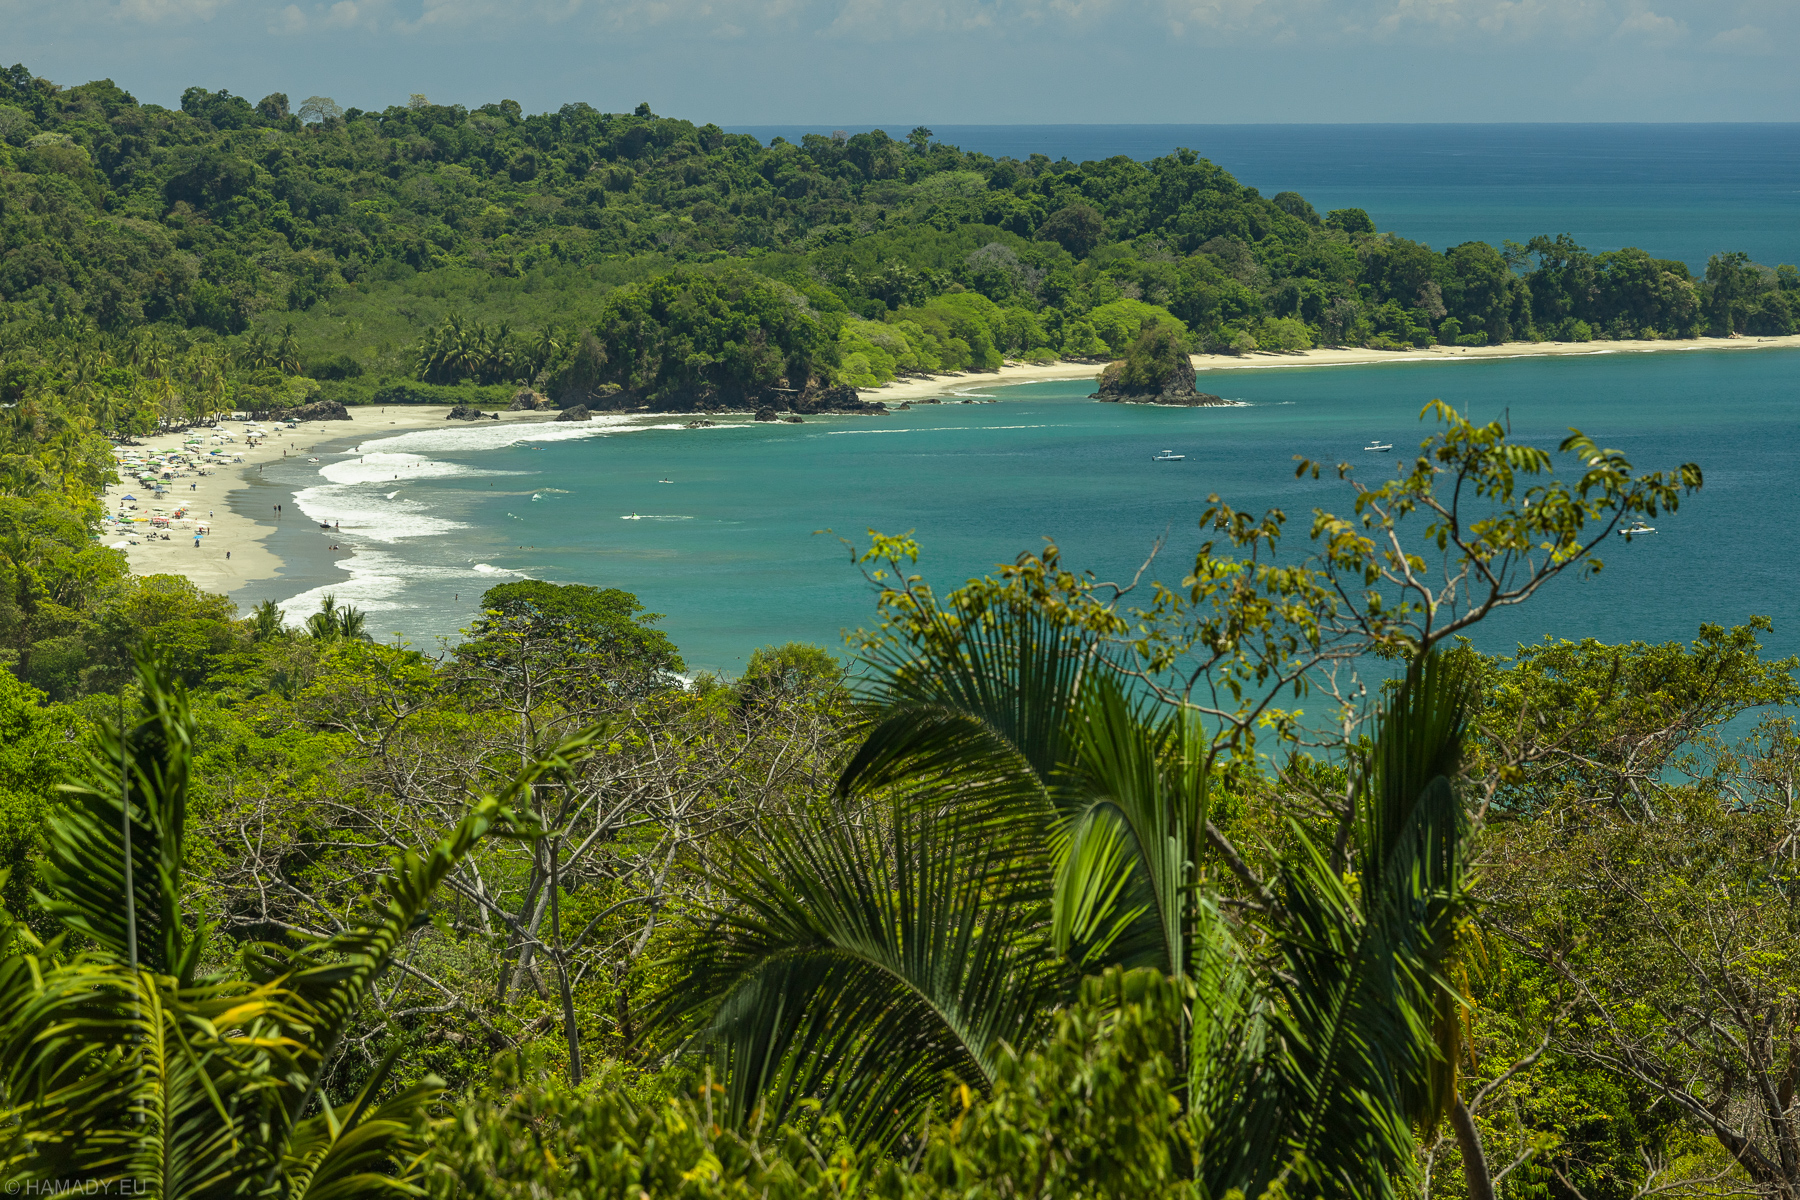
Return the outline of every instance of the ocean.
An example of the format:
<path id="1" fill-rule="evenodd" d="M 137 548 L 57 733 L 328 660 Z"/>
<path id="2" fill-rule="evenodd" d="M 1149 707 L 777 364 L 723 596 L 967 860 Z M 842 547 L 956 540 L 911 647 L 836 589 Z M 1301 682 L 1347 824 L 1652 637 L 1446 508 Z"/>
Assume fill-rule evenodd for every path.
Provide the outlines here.
<path id="1" fill-rule="evenodd" d="M 1476 644 L 1495 653 L 1546 635 L 1617 640 L 1693 638 L 1699 624 L 1773 616 L 1772 653 L 1800 653 L 1788 539 L 1800 523 L 1794 449 L 1800 414 L 1800 351 L 1680 351 L 1340 367 L 1255 367 L 1208 374 L 1201 385 L 1243 403 L 1212 411 L 1122 408 L 1086 401 L 1087 381 L 983 388 L 976 380 L 945 387 L 997 402 L 924 406 L 892 415 L 688 430 L 675 424 L 446 428 L 342 445 L 319 467 L 284 462 L 234 498 L 240 511 L 259 518 L 284 491 L 307 516 L 341 520 L 349 557 L 329 555 L 316 529 L 289 523 L 272 544 L 286 564 L 279 577 L 233 595 L 243 607 L 273 597 L 299 616 L 328 591 L 370 612 L 370 628 L 431 649 L 474 620 L 481 590 L 523 577 L 627 588 L 658 614 L 692 669 L 738 672 L 754 648 L 796 639 L 840 649 L 842 632 L 875 621 L 870 589 L 849 558 L 871 528 L 918 538 L 925 576 L 942 589 L 1055 538 L 1070 564 L 1110 579 L 1130 576 L 1160 537 L 1167 542 L 1153 574 L 1177 580 L 1189 564 L 1209 492 L 1249 510 L 1279 505 L 1295 518 L 1295 543 L 1313 505 L 1349 507 L 1342 485 L 1295 481 L 1291 456 L 1354 461 L 1365 477 L 1394 465 L 1359 448 L 1373 437 L 1405 450 L 1420 441 L 1419 409 L 1440 396 L 1478 420 L 1509 418 L 1515 434 L 1551 448 L 1575 425 L 1647 468 L 1700 462 L 1708 484 L 1653 536 L 1607 547 L 1600 576 L 1560 580 L 1537 598 L 1477 626 Z M 1698 268 L 1718 249 L 1743 249 L 1763 263 L 1800 262 L 1800 125 L 1416 126 L 940 126 L 938 138 L 992 154 L 1145 158 L 1189 145 L 1266 193 L 1297 189 L 1320 208 L 1364 206 L 1381 226 L 1438 246 L 1567 232 L 1594 250 L 1634 244 Z M 744 129 L 764 138 L 830 130 Z M 1187 455 L 1179 464 L 1149 461 L 1162 448 Z"/>
<path id="2" fill-rule="evenodd" d="M 1191 563 L 1209 493 L 1252 511 L 1279 506 L 1294 519 L 1290 547 L 1302 543 L 1313 506 L 1349 511 L 1345 485 L 1294 479 L 1293 455 L 1354 464 L 1365 480 L 1392 472 L 1396 458 L 1360 450 L 1373 437 L 1406 452 L 1427 434 L 1418 414 L 1438 397 L 1478 420 L 1508 419 L 1516 437 L 1553 449 L 1573 425 L 1647 469 L 1699 462 L 1707 485 L 1648 537 L 1604 546 L 1599 576 L 1561 579 L 1529 603 L 1478 625 L 1474 642 L 1493 653 L 1548 635 L 1622 641 L 1693 638 L 1701 621 L 1734 624 L 1761 613 L 1777 619 L 1771 652 L 1799 653 L 1789 538 L 1800 522 L 1793 449 L 1800 430 L 1800 352 L 1696 350 L 1340 367 L 1263 367 L 1208 373 L 1201 383 L 1241 406 L 1198 410 L 1102 405 L 1086 399 L 1087 381 L 956 388 L 952 398 L 993 398 L 995 403 L 926 405 L 882 417 L 828 417 L 796 425 L 733 421 L 705 430 L 663 425 L 457 427 L 378 437 L 320 454 L 325 466 L 270 465 L 268 484 L 299 487 L 295 505 L 314 519 L 340 521 L 352 556 L 338 564 L 296 554 L 284 579 L 246 589 L 240 603 L 274 595 L 300 616 L 327 590 L 370 613 L 369 628 L 429 648 L 473 620 L 484 587 L 521 577 L 626 588 L 659 614 L 692 668 L 736 673 L 755 647 L 796 640 L 840 648 L 842 632 L 875 622 L 871 591 L 849 556 L 871 530 L 913 534 L 924 549 L 919 570 L 941 590 L 1055 539 L 1068 564 L 1104 579 L 1128 579 L 1161 538 L 1167 543 L 1150 575 L 1175 582 Z M 276 548 L 286 556 L 308 532 L 288 529 Z M 240 493 L 247 514 L 267 509 L 261 497 Z M 1165 448 L 1187 456 L 1181 462 L 1152 462 Z"/>
<path id="3" fill-rule="evenodd" d="M 1535 235 L 1568 233 L 1593 252 L 1635 246 L 1703 271 L 1710 254 L 1739 249 L 1764 264 L 1800 263 L 1800 124 L 1507 124 L 934 126 L 936 139 L 971 151 L 1026 160 L 1034 152 L 1078 162 L 1124 155 L 1141 161 L 1190 147 L 1267 196 L 1291 189 L 1304 195 L 1322 215 L 1335 207 L 1364 207 L 1379 226 L 1442 250 L 1472 240 L 1525 242 Z M 732 127 L 763 140 L 834 132 L 825 126 Z M 904 137 L 912 123 L 881 125 L 891 136 Z"/>

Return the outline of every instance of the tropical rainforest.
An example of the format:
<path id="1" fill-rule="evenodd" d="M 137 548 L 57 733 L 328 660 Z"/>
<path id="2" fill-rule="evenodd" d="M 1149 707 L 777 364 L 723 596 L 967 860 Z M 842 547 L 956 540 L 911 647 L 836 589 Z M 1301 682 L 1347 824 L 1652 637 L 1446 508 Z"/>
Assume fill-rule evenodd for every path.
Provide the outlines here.
<path id="1" fill-rule="evenodd" d="M 299 628 L 167 576 L 137 577 L 92 535 L 114 440 L 235 408 L 544 394 L 555 402 L 700 406 L 1030 358 L 1114 358 L 1139 345 L 1230 350 L 1792 330 L 1796 276 L 1723 255 L 1701 278 L 1637 251 L 1592 255 L 1563 239 L 1434 251 L 1287 194 L 1266 199 L 1187 151 L 1148 164 L 986 160 L 913 133 L 769 145 L 654 115 L 410 105 L 377 113 L 190 89 L 179 112 L 140 104 L 108 82 L 61 89 L 17 67 L 0 78 L 0 1177 L 10 1195 L 382 1198 L 1092 1197 L 1632 1200 L 1661 1195 L 1791 1197 L 1800 1186 L 1797 667 L 1760 651 L 1770 621 L 1699 626 L 1686 644 L 1544 642 L 1482 656 L 1465 636 L 1489 612 L 1599 572 L 1632 522 L 1668 514 L 1705 481 L 1699 464 L 1639 466 L 1579 433 L 1542 447 L 1434 404 L 1426 442 L 1385 480 L 1302 461 L 1300 472 L 1341 478 L 1341 501 L 1303 519 L 1213 506 L 1161 552 L 1182 558 L 1178 583 L 1103 585 L 1049 546 L 985 577 L 933 588 L 908 537 L 871 534 L 856 556 L 872 594 L 868 624 L 843 647 L 769 646 L 735 679 L 693 672 L 638 598 L 618 589 L 517 581 L 480 597 L 462 642 L 437 653 L 371 639 L 360 614 L 329 599 Z"/>
<path id="2" fill-rule="evenodd" d="M 241 408 L 297 403 L 316 393 L 345 403 L 456 399 L 441 389 L 540 386 L 556 401 L 682 407 L 741 404 L 772 386 L 876 385 L 901 375 L 991 369 L 1008 360 L 1118 359 L 1148 322 L 1169 326 L 1194 350 L 1246 354 L 1345 345 L 1377 348 L 1794 332 L 1800 314 L 1800 274 L 1722 253 L 1695 279 L 1685 265 L 1636 248 L 1592 254 L 1565 236 L 1435 249 L 1377 229 L 1359 208 L 1320 213 L 1295 192 L 1266 197 L 1188 149 L 1148 162 L 995 159 L 936 142 L 929 129 L 772 143 L 649 112 L 605 114 L 579 102 L 532 116 L 507 99 L 472 110 L 424 98 L 376 112 L 273 94 L 259 101 L 190 87 L 177 110 L 142 104 L 107 80 L 61 88 L 17 66 L 0 73 L 0 391 L 8 402 L 58 376 L 57 330 L 109 364 L 120 410 L 150 406 L 165 375 L 187 406 L 222 387 Z M 481 403 L 511 393 L 462 393 Z"/>

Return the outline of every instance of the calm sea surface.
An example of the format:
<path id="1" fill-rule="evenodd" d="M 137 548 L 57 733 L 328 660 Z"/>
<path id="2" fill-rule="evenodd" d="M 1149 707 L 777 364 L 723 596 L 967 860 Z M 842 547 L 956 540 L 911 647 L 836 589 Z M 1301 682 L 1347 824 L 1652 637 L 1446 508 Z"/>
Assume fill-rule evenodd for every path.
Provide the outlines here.
<path id="1" fill-rule="evenodd" d="M 271 543 L 287 564 L 280 578 L 234 596 L 244 606 L 272 596 L 302 614 L 327 590 L 371 613 L 370 627 L 428 646 L 470 622 L 482 589 L 520 576 L 628 588 L 658 613 L 693 667 L 736 672 L 755 647 L 797 639 L 835 647 L 843 630 L 872 622 L 871 596 L 839 538 L 913 531 L 926 551 L 921 569 L 942 588 L 1056 538 L 1070 563 L 1109 578 L 1129 576 L 1158 537 L 1169 536 L 1159 574 L 1178 579 L 1198 540 L 1197 521 L 1211 491 L 1246 509 L 1281 506 L 1299 519 L 1316 504 L 1349 506 L 1340 485 L 1295 482 L 1291 456 L 1355 460 L 1366 475 L 1394 469 L 1391 460 L 1359 451 L 1371 436 L 1407 448 L 1421 439 L 1420 407 L 1439 396 L 1481 420 L 1509 414 L 1516 434 L 1552 448 L 1573 424 L 1647 468 L 1699 461 L 1708 482 L 1655 536 L 1608 547 L 1599 578 L 1560 581 L 1532 603 L 1489 619 L 1475 639 L 1492 652 L 1547 635 L 1615 640 L 1692 638 L 1699 623 L 1774 617 L 1770 651 L 1800 654 L 1793 547 L 1800 524 L 1800 351 L 1695 351 L 1362 367 L 1247 369 L 1211 374 L 1202 384 L 1246 406 L 1194 411 L 1098 406 L 1084 382 L 962 389 L 1000 402 L 926 406 L 880 418 L 828 418 L 800 424 L 616 429 L 572 425 L 431 430 L 346 447 L 320 467 L 290 461 L 237 495 L 247 516 L 269 511 L 271 488 L 293 489 L 302 513 L 341 521 L 349 557 L 329 555 L 315 528 L 290 521 Z M 1800 262 L 1800 125 L 1192 126 L 938 127 L 938 138 L 995 155 L 1143 159 L 1188 145 L 1267 193 L 1297 189 L 1319 207 L 1364 206 L 1382 226 L 1435 245 L 1569 232 L 1593 250 L 1633 245 L 1701 267 L 1713 251 L 1741 248 L 1763 263 Z M 830 130 L 758 127 L 761 139 Z M 1165 447 L 1188 455 L 1180 464 L 1149 461 Z"/>
<path id="2" fill-rule="evenodd" d="M 1475 239 L 1493 244 L 1567 232 L 1595 252 L 1633 245 L 1702 270 L 1711 253 L 1741 249 L 1763 264 L 1800 263 L 1800 124 L 1416 124 L 1412 125 L 1169 125 L 937 126 L 933 134 L 941 141 L 990 155 L 1026 159 L 1034 152 L 1078 162 L 1122 155 L 1145 160 L 1188 146 L 1268 196 L 1289 189 L 1305 195 L 1321 214 L 1338 207 L 1363 207 L 1381 227 L 1442 249 Z M 825 127 L 733 127 L 766 141 L 832 131 Z M 882 128 L 902 138 L 912 125 L 897 122 Z"/>
<path id="3" fill-rule="evenodd" d="M 1552 448 L 1573 424 L 1647 468 L 1699 461 L 1708 482 L 1655 536 L 1605 548 L 1606 571 L 1592 580 L 1564 579 L 1533 603 L 1489 619 L 1475 640 L 1493 652 L 1548 634 L 1611 640 L 1692 638 L 1700 621 L 1735 623 L 1760 612 L 1777 619 L 1770 651 L 1800 653 L 1792 561 L 1800 508 L 1794 450 L 1800 430 L 1800 352 L 1695 351 L 1362 367 L 1245 369 L 1206 375 L 1202 385 L 1246 405 L 1205 411 L 1106 406 L 1085 400 L 1085 382 L 962 389 L 1000 402 L 925 406 L 879 418 L 838 417 L 788 424 L 599 431 L 577 425 L 437 430 L 372 440 L 327 459 L 323 478 L 289 467 L 303 512 L 342 521 L 350 571 L 299 553 L 287 578 L 239 594 L 241 604 L 273 594 L 303 612 L 327 589 L 371 612 L 370 627 L 427 645 L 470 621 L 481 589 L 518 576 L 628 588 L 658 613 L 693 667 L 736 671 L 756 646 L 797 639 L 835 646 L 841 630 L 872 622 L 870 595 L 839 539 L 866 540 L 866 529 L 917 534 L 928 579 L 947 586 L 1055 537 L 1071 564 L 1110 578 L 1128 577 L 1158 537 L 1169 535 L 1160 575 L 1177 579 L 1191 558 L 1208 492 L 1251 510 L 1278 505 L 1300 519 L 1315 505 L 1350 507 L 1342 484 L 1295 481 L 1291 455 L 1356 462 L 1365 477 L 1393 470 L 1393 459 L 1359 451 L 1373 437 L 1407 448 L 1424 436 L 1419 409 L 1437 396 L 1484 420 L 1509 414 L 1515 435 Z M 1150 461 L 1165 447 L 1187 455 L 1179 464 Z M 311 535 L 284 529 L 278 551 Z"/>

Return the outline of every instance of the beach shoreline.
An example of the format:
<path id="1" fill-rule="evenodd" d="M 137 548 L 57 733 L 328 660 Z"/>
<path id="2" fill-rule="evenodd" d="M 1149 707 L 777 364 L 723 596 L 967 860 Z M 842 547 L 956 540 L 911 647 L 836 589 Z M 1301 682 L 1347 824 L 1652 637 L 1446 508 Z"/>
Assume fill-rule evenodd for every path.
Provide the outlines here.
<path id="1" fill-rule="evenodd" d="M 1358 348 L 1316 349 L 1293 353 L 1256 353 L 1245 356 L 1203 354 L 1190 356 L 1196 372 L 1330 366 L 1389 365 L 1516 358 L 1764 349 L 1800 349 L 1800 335 L 1769 337 L 1706 338 L 1687 340 L 1627 340 L 1578 343 L 1522 342 L 1480 347 L 1433 347 L 1404 351 L 1387 351 Z M 967 372 L 902 379 L 860 392 L 885 403 L 899 403 L 985 387 L 1091 378 L 1097 380 L 1105 362 L 1044 364 L 1013 364 L 995 371 Z"/>
<path id="2" fill-rule="evenodd" d="M 192 530 L 171 529 L 168 542 L 137 534 L 138 543 L 124 548 L 133 575 L 173 574 L 183 576 L 205 592 L 241 597 L 250 585 L 272 582 L 289 571 L 290 546 L 281 554 L 270 546 L 271 536 L 283 526 L 312 526 L 313 520 L 292 502 L 300 488 L 271 482 L 261 500 L 271 501 L 269 512 L 259 513 L 244 500 L 268 464 L 306 460 L 345 442 L 432 429 L 483 428 L 488 421 L 449 422 L 446 406 L 389 406 L 385 409 L 351 408 L 349 421 L 312 421 L 295 430 L 280 430 L 255 449 L 240 441 L 227 447 L 245 460 L 201 477 L 181 476 L 169 482 L 166 505 L 187 504 L 194 518 L 209 522 L 210 532 L 195 546 Z M 1321 349 L 1292 354 L 1194 355 L 1196 373 L 1290 368 L 1432 363 L 1537 357 L 1800 348 L 1800 335 L 1785 337 L 1572 343 L 1514 343 L 1488 347 L 1441 347 L 1393 352 L 1362 349 Z M 862 393 L 889 406 L 939 396 L 961 395 L 1000 386 L 1097 378 L 1104 363 L 1011 364 L 995 372 L 969 372 L 900 380 Z M 144 437 L 134 448 L 151 451 L 179 448 L 191 432 L 183 430 Z M 512 426 L 554 422 L 554 412 L 501 412 L 500 421 Z M 136 485 L 128 482 L 104 490 L 102 501 L 112 512 Z M 633 417 L 665 420 L 673 414 L 639 413 Z M 139 499 L 140 513 L 152 506 Z M 278 519 L 274 503 L 284 506 Z"/>
<path id="3" fill-rule="evenodd" d="M 278 430 L 254 450 L 241 440 L 223 447 L 243 456 L 244 461 L 199 477 L 179 476 L 169 482 L 166 506 L 187 503 L 193 518 L 208 522 L 209 530 L 196 547 L 192 530 L 170 529 L 168 542 L 136 533 L 138 544 L 124 547 L 132 575 L 172 574 L 184 576 L 205 592 L 231 596 L 249 585 L 275 579 L 285 562 L 267 543 L 280 525 L 313 524 L 292 502 L 292 490 L 278 489 L 283 509 L 279 520 L 272 506 L 267 514 L 249 515 L 233 503 L 268 464 L 304 459 L 331 444 L 358 437 L 385 437 L 423 429 L 485 425 L 489 422 L 448 422 L 446 406 L 390 406 L 382 408 L 352 408 L 350 421 L 310 421 L 295 430 Z M 192 430 L 144 436 L 131 449 L 155 452 L 179 448 Z M 128 480 L 103 490 L 102 501 L 110 511 L 118 512 L 121 497 L 141 489 Z M 544 423 L 556 415 L 539 412 L 500 413 L 501 421 L 518 424 Z M 242 427 L 239 422 L 225 421 L 218 428 L 233 431 Z M 139 498 L 140 512 L 150 511 L 152 502 Z"/>

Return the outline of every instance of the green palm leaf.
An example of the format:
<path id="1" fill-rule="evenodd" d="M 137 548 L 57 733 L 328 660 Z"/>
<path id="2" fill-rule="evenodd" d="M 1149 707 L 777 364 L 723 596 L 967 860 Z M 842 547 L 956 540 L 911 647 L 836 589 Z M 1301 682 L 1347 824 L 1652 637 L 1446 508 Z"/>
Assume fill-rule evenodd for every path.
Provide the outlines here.
<path id="1" fill-rule="evenodd" d="M 155 1197 L 209 1200 L 282 1192 L 341 1200 L 376 1192 L 417 1194 L 415 1133 L 437 1081 L 426 1080 L 376 1104 L 386 1069 L 351 1104 L 314 1110 L 321 1077 L 348 1023 L 441 882 L 484 837 L 536 835 L 515 813 L 520 794 L 545 778 L 574 771 L 591 751 L 597 730 L 577 735 L 469 811 L 450 838 L 428 851 L 397 856 L 373 920 L 348 934 L 292 953 L 266 948 L 245 954 L 250 977 L 193 981 L 204 932 L 188 927 L 179 903 L 182 835 L 194 729 L 183 694 L 156 662 L 140 659 L 140 719 L 122 735 L 102 740 L 49 824 L 52 863 L 40 901 L 71 933 L 45 946 L 11 921 L 0 926 L 0 1169 L 6 1180 L 83 1178 L 103 1182 L 131 1181 Z M 132 971 L 118 896 L 124 893 L 123 784 L 131 782 L 131 849 L 143 969 Z M 92 944 L 81 956 L 67 957 L 65 942 L 78 935 Z"/>
<path id="2" fill-rule="evenodd" d="M 190 983 L 204 945 L 204 931 L 191 928 L 182 911 L 180 883 L 190 767 L 196 730 L 181 683 L 158 660 L 140 655 L 137 666 L 144 683 L 131 727 L 103 727 L 96 744 L 79 758 L 73 781 L 61 787 L 64 799 L 46 828 L 46 857 L 40 871 L 45 890 L 38 896 L 42 908 L 121 963 L 128 958 L 128 907 L 120 902 L 126 893 L 122 824 L 129 791 L 132 875 L 138 961 L 145 969 Z"/>
<path id="3" fill-rule="evenodd" d="M 790 1120 L 804 1101 L 816 1100 L 843 1116 L 852 1137 L 885 1142 L 911 1126 L 940 1092 L 946 1072 L 980 1087 L 991 1080 L 1001 1043 L 1024 1044 L 1041 1026 L 1045 1001 L 1061 983 L 1039 935 L 1044 896 L 1007 864 L 1003 850 L 976 825 L 957 825 L 899 804 L 860 810 L 853 820 L 800 819 L 738 858 L 722 880 L 734 902 L 673 961 L 684 974 L 657 1014 L 660 1028 L 688 1030 L 688 1044 L 710 1048 L 718 1060 L 729 1110 L 740 1119 L 762 1105 L 765 1120 Z"/>

